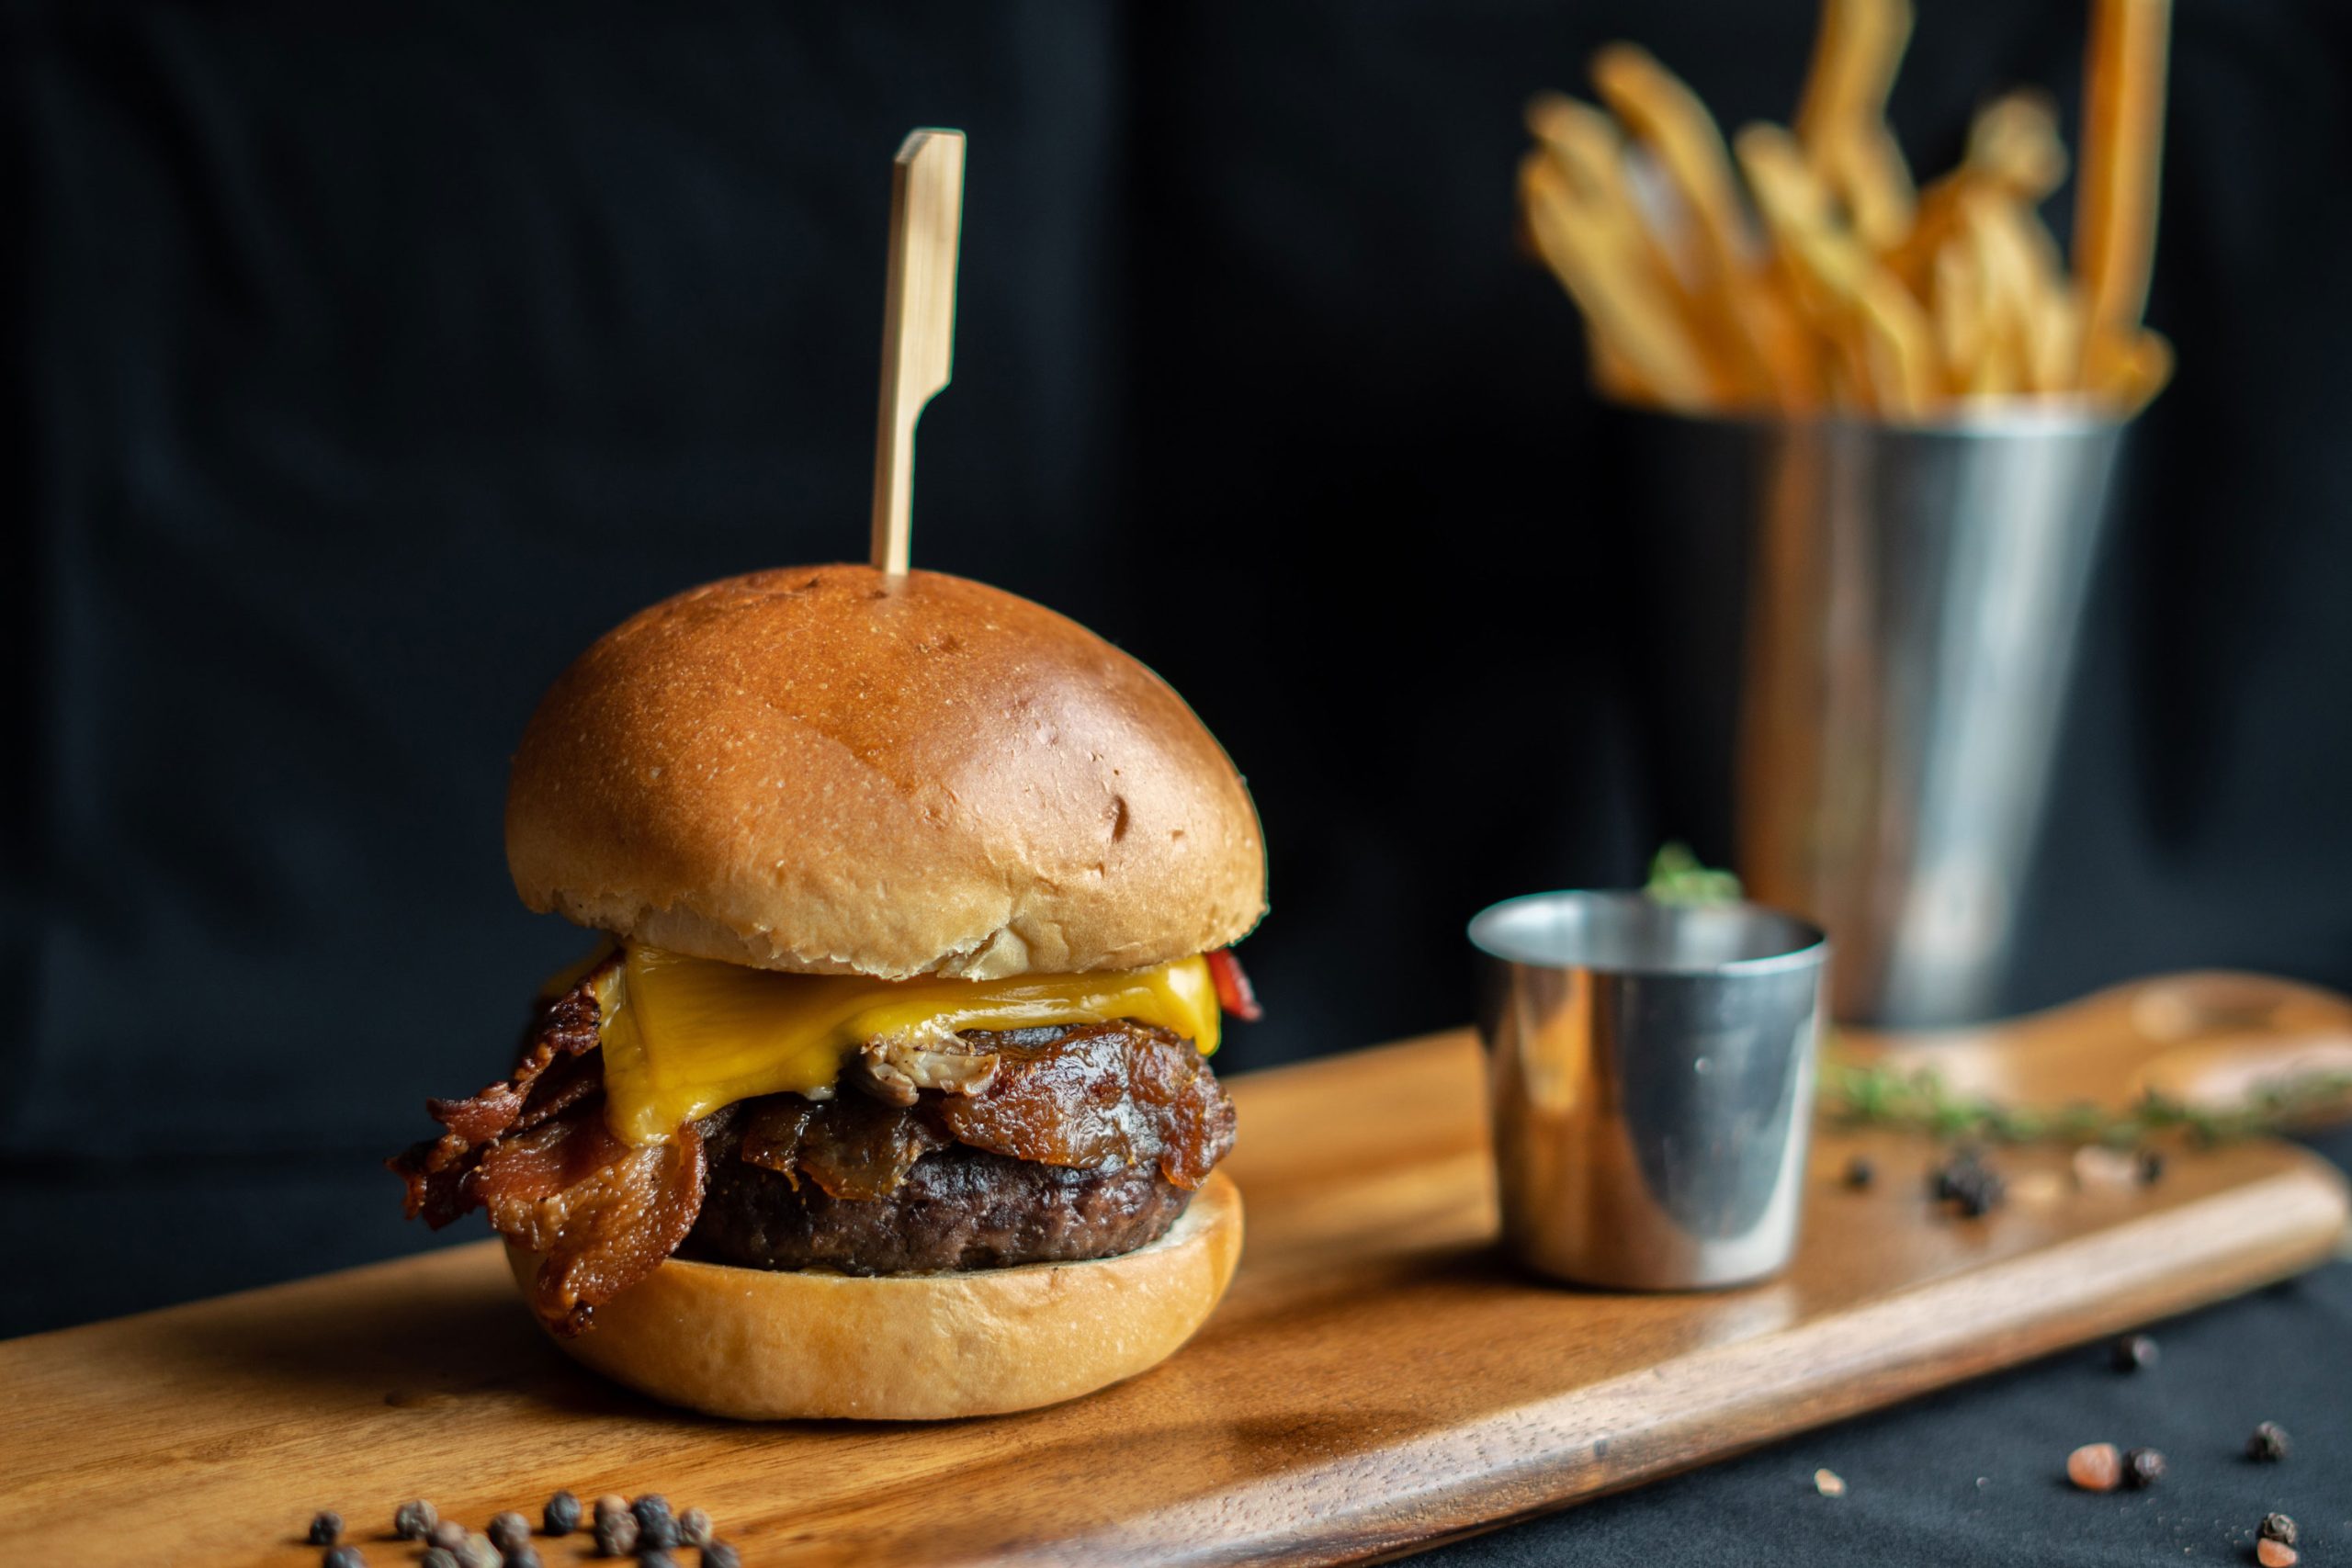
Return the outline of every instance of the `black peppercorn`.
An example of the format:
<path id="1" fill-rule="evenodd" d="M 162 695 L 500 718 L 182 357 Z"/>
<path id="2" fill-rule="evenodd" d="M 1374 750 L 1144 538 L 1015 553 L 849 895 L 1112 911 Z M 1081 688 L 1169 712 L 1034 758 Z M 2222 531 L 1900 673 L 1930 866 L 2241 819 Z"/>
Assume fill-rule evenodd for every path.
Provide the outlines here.
<path id="1" fill-rule="evenodd" d="M 401 1504 L 394 1516 L 394 1534 L 402 1540 L 419 1540 L 424 1539 L 427 1533 L 438 1520 L 437 1509 L 428 1501 L 418 1499 Z"/>
<path id="2" fill-rule="evenodd" d="M 1968 1217 L 1981 1217 L 2000 1204 L 2006 1195 L 2006 1184 L 1997 1173 L 1984 1162 L 1982 1152 L 1971 1145 L 1957 1149 L 1929 1174 L 1931 1192 L 1938 1201 L 1952 1202 Z"/>
<path id="3" fill-rule="evenodd" d="M 582 1517 L 581 1505 L 576 1495 L 566 1490 L 554 1494 L 543 1509 L 542 1524 L 547 1534 L 559 1537 L 566 1535 L 578 1527 Z"/>
<path id="4" fill-rule="evenodd" d="M 688 1507 L 677 1517 L 678 1532 L 681 1543 L 699 1548 L 709 1544 L 713 1538 L 713 1523 L 707 1511 L 699 1507 Z"/>
<path id="5" fill-rule="evenodd" d="M 434 1547 L 426 1550 L 421 1560 L 422 1568 L 461 1568 L 458 1560 L 453 1552 L 445 1548 Z"/>
<path id="6" fill-rule="evenodd" d="M 682 1539 L 678 1521 L 665 1512 L 639 1518 L 639 1549 L 641 1552 L 669 1551 L 680 1545 Z"/>
<path id="7" fill-rule="evenodd" d="M 603 1495 L 596 1498 L 594 1505 L 594 1518 L 600 1522 L 606 1517 L 629 1511 L 629 1504 L 627 1498 L 616 1495 Z"/>
<path id="8" fill-rule="evenodd" d="M 2111 1348 L 2110 1360 L 2115 1371 L 2121 1372 L 2134 1372 L 2154 1366 L 2160 1358 L 2159 1347 L 2152 1337 L 2143 1334 L 2131 1334 L 2115 1340 Z"/>
<path id="9" fill-rule="evenodd" d="M 2122 1484 L 2129 1489 L 2143 1489 L 2155 1483 L 2165 1473 L 2165 1462 L 2163 1455 L 2157 1450 L 2143 1448 L 2128 1450 L 2123 1456 Z"/>
<path id="10" fill-rule="evenodd" d="M 509 1554 L 528 1543 L 530 1533 L 528 1522 L 521 1513 L 510 1510 L 499 1513 L 490 1520 L 485 1532 L 492 1544 L 503 1554 Z"/>
<path id="11" fill-rule="evenodd" d="M 306 1539 L 308 1544 L 331 1547 L 338 1541 L 344 1527 L 342 1517 L 332 1511 L 321 1511 L 315 1515 L 310 1524 Z"/>
<path id="12" fill-rule="evenodd" d="M 639 1560 L 639 1568 L 675 1568 L 675 1562 L 666 1550 L 650 1549 L 641 1551 Z"/>
<path id="13" fill-rule="evenodd" d="M 1951 1201 L 1959 1196 L 1959 1189 L 1962 1174 L 1973 1157 L 1968 1151 L 1955 1151 L 1943 1161 L 1931 1168 L 1928 1174 L 1931 1197 L 1939 1201 Z"/>
<path id="14" fill-rule="evenodd" d="M 599 1555 L 615 1558 L 629 1556 L 635 1553 L 639 1545 L 639 1530 L 638 1520 L 633 1513 L 620 1512 L 599 1517 L 594 1529 Z"/>
<path id="15" fill-rule="evenodd" d="M 2290 1447 L 2287 1433 L 2275 1423 L 2266 1421 L 2256 1426 L 2249 1438 L 2246 1447 L 2247 1457 L 2258 1462 L 2276 1462 L 2287 1458 Z"/>
<path id="16" fill-rule="evenodd" d="M 2258 1528 L 2258 1539 L 2274 1540 L 2290 1547 L 2297 1546 L 2299 1533 L 2296 1522 L 2289 1516 L 2274 1512 L 2265 1516 Z"/>
<path id="17" fill-rule="evenodd" d="M 668 1499 L 661 1495 L 645 1495 L 633 1499 L 629 1507 L 642 1528 L 656 1518 L 673 1518 L 673 1513 Z"/>
<path id="18" fill-rule="evenodd" d="M 2002 1203 L 2006 1196 L 2006 1184 L 1998 1175 L 1987 1168 L 1979 1167 L 1970 1173 L 1957 1196 L 1961 1213 L 1969 1218 L 1983 1217 Z"/>
<path id="19" fill-rule="evenodd" d="M 1844 1183 L 1848 1188 L 1858 1190 L 1869 1189 L 1874 1183 L 1876 1173 L 1873 1162 L 1867 1156 L 1856 1155 L 1849 1159 L 1844 1172 Z"/>
<path id="20" fill-rule="evenodd" d="M 701 1549 L 701 1568 L 741 1568 L 741 1557 L 735 1547 L 725 1542 L 714 1541 Z"/>
<path id="21" fill-rule="evenodd" d="M 461 1554 L 469 1534 L 458 1520 L 445 1518 L 435 1521 L 425 1531 L 424 1539 L 428 1545 L 437 1547 L 456 1554 Z"/>
<path id="22" fill-rule="evenodd" d="M 322 1560 L 322 1568 L 366 1568 L 365 1558 L 357 1549 L 347 1546 L 337 1546 L 325 1552 Z"/>
<path id="23" fill-rule="evenodd" d="M 541 1557 L 527 1541 L 504 1552 L 502 1562 L 502 1568 L 542 1568 Z"/>
<path id="24" fill-rule="evenodd" d="M 462 1568 L 502 1568 L 503 1553 L 484 1535 L 469 1533 L 457 1554 Z"/>
<path id="25" fill-rule="evenodd" d="M 2153 1186 L 2161 1180 L 2165 1171 L 2165 1160 L 2162 1151 L 2149 1149 L 2140 1152 L 2137 1164 L 2137 1177 L 2142 1186 Z"/>

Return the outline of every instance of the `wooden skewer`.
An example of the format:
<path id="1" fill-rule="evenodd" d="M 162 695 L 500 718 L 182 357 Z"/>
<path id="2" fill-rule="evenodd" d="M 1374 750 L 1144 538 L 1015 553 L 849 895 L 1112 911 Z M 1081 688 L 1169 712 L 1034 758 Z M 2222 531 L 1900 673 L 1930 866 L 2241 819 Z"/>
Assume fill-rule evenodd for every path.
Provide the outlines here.
<path id="1" fill-rule="evenodd" d="M 964 133 L 952 130 L 917 130 L 909 134 L 895 157 L 872 522 L 872 565 L 895 577 L 909 570 L 914 432 L 922 409 L 950 380 L 966 145 Z"/>

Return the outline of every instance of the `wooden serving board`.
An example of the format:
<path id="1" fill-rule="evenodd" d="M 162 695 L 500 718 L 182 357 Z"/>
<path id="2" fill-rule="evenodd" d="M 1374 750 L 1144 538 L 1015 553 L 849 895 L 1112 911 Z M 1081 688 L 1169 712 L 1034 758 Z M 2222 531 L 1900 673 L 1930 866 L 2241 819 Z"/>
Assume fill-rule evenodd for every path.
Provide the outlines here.
<path id="1" fill-rule="evenodd" d="M 1240 1276 L 1212 1324 L 1170 1363 L 1106 1393 L 1046 1412 L 932 1426 L 735 1425 L 675 1414 L 598 1382 L 539 1340 L 487 1243 L 0 1346 L 0 1504 L 14 1562 L 314 1564 L 299 1534 L 315 1508 L 339 1509 L 373 1564 L 413 1561 L 385 1531 L 396 1503 L 421 1495 L 476 1528 L 506 1506 L 532 1513 L 551 1491 L 661 1493 L 710 1509 L 749 1563 L 1343 1562 L 1395 1553 L 1595 1495 L 2295 1272 L 2329 1256 L 2347 1216 L 2344 1183 L 2323 1161 L 2268 1141 L 2179 1157 L 2154 1188 L 2076 1188 L 2062 1155 L 2005 1154 L 2011 1205 L 1975 1222 L 1933 1212 L 1922 1190 L 1929 1149 L 1889 1134 L 1819 1138 L 1802 1255 L 1784 1279 L 1725 1293 L 1641 1296 L 1579 1292 L 1526 1279 L 1496 1256 L 1478 1047 L 1462 1032 L 1236 1078 L 1242 1144 L 1227 1167 L 1248 1196 L 1250 1236 Z M 2022 1047 L 2066 1075 L 2103 1057 L 2109 1086 L 2167 1054 L 2213 1052 L 2249 1033 L 2266 1045 L 2352 1043 L 2352 1009 L 2322 994 L 2240 976 L 2162 982 L 2229 998 L 2221 1010 L 2158 1007 L 2143 986 L 1952 1043 L 1936 1059 L 2020 1091 L 2042 1081 Z M 1836 1174 L 1864 1148 L 1884 1174 L 1871 1191 L 1846 1191 Z M 585 1560 L 586 1537 L 539 1543 L 549 1567 Z"/>

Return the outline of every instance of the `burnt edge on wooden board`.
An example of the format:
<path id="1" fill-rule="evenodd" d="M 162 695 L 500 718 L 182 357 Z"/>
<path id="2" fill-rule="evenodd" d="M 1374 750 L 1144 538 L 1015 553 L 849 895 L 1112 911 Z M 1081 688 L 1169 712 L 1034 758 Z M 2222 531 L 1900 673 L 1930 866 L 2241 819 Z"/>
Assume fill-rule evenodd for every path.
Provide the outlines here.
<path id="1" fill-rule="evenodd" d="M 1261 1534 L 1193 1551 L 1168 1551 L 1170 1540 L 1203 1540 L 1198 1504 L 1149 1515 L 1125 1529 L 1057 1542 L 1035 1562 L 1103 1561 L 1148 1548 L 1154 1562 L 1336 1564 L 1390 1562 L 1704 1466 L 1878 1409 L 2299 1275 L 2331 1259 L 2352 1216 L 2352 1193 L 2343 1175 L 2318 1156 L 2296 1149 L 2297 1164 L 2274 1177 L 1958 1275 L 1929 1281 L 1831 1317 L 1697 1351 L 1615 1383 L 1656 1383 L 1655 1371 L 1670 1367 L 1678 1380 L 1702 1385 L 1721 1375 L 1721 1362 L 1801 1363 L 1792 1348 L 1810 1337 L 1856 1341 L 1856 1319 L 1930 1315 L 1961 1325 L 1919 1341 L 1883 1339 L 1892 1354 L 1847 1356 L 1781 1385 L 1766 1382 L 1736 1407 L 1713 1412 L 1715 1432 L 1751 1411 L 1762 1415 L 1694 1460 L 1642 1459 L 1642 1450 L 1688 1451 L 1670 1438 L 1704 1412 L 1641 1433 L 1603 1432 L 1589 1441 L 1527 1452 L 1500 1472 L 1489 1468 L 1454 1491 L 1400 1492 L 1396 1475 L 1365 1488 L 1381 1502 L 1365 1516 L 1319 1508 L 1298 1532 Z M 2077 1298 L 2044 1323 L 2018 1314 L 2011 1322 L 1951 1311 L 1951 1297 L 1998 1299 L 2010 1281 L 2050 1274 L 2056 1286 L 2098 1275 L 2110 1253 L 2149 1258 L 2144 1233 L 2175 1228 L 2182 1216 L 2217 1208 L 2269 1222 L 2215 1232 L 2232 1238 L 2196 1257 L 2210 1268 L 2193 1281 L 2165 1281 L 2167 1269 L 2150 1262 L 2120 1287 L 2114 1278 L 2030 1296 L 2041 1312 L 2052 1298 Z M 1438 1445 L 1459 1445 L 1497 1435 L 1490 1422 L 1396 1448 L 1400 1461 Z M 1569 1406 L 1608 1395 L 1606 1382 L 1539 1403 Z M 1421 1523 L 1390 1527 L 1379 1523 L 1402 1514 Z M 1621 1469 L 1605 1461 L 1631 1453 L 1635 1461 Z M 1229 1492 L 1218 1510 L 1229 1520 L 1234 1511 Z M 1422 1473 L 1446 1474 L 1442 1464 L 1428 1464 Z"/>

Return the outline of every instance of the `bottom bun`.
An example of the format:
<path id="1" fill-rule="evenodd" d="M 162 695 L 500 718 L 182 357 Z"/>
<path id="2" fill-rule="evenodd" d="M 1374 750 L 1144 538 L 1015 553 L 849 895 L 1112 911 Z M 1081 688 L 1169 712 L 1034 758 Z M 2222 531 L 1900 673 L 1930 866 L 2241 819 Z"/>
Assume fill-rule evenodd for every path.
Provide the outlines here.
<path id="1" fill-rule="evenodd" d="M 600 1308 L 589 1332 L 556 1343 L 589 1368 L 654 1398 L 718 1416 L 754 1420 L 825 1417 L 895 1420 L 942 1419 L 1032 1409 L 1085 1394 L 1146 1370 L 1171 1355 L 1209 1316 L 1229 1283 L 1241 1250 L 1244 1215 L 1238 1189 L 1222 1173 L 1212 1173 L 1182 1216 L 1155 1243 L 1117 1258 L 967 1272 L 862 1277 L 815 1271 L 771 1271 L 673 1258 Z M 538 1256 L 508 1243 L 509 1268 L 526 1295 L 538 1268 Z"/>

